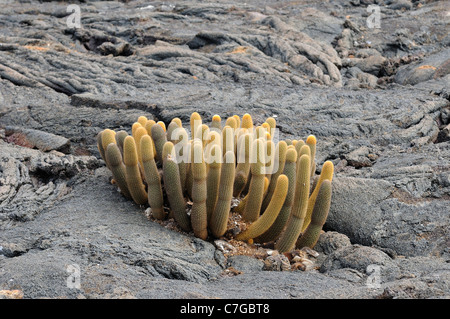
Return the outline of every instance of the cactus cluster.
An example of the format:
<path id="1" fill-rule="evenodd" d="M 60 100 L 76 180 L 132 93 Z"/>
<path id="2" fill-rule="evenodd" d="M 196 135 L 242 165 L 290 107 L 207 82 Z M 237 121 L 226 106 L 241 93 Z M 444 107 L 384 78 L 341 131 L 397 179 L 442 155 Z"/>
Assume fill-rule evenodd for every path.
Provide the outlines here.
<path id="1" fill-rule="evenodd" d="M 150 205 L 153 218 L 161 220 L 172 217 L 184 231 L 192 231 L 195 236 L 203 239 L 223 237 L 226 233 L 229 217 L 232 212 L 238 213 L 247 226 L 234 236 L 236 240 L 261 243 L 274 242 L 274 247 L 281 252 L 287 252 L 295 248 L 314 247 L 327 217 L 331 200 L 331 184 L 334 167 L 331 161 L 324 162 L 319 176 L 315 176 L 316 139 L 312 134 L 305 140 L 277 140 L 276 119 L 270 116 L 262 125 L 256 125 L 249 114 L 229 116 L 225 122 L 216 114 L 208 126 L 195 111 L 190 118 L 190 131 L 184 128 L 180 119 L 175 117 L 167 126 L 163 121 L 156 122 L 141 115 L 132 126 L 131 135 L 125 131 L 102 130 L 97 137 L 97 147 L 121 193 L 139 205 Z M 239 204 L 233 207 L 233 198 L 239 199 Z"/>

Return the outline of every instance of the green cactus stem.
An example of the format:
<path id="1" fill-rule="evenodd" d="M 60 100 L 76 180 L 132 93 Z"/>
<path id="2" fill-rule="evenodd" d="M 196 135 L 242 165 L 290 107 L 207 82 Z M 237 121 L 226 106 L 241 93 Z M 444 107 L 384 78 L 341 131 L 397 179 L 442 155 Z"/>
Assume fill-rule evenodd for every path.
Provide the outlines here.
<path id="1" fill-rule="evenodd" d="M 237 157 L 236 174 L 233 189 L 233 196 L 238 197 L 244 189 L 247 183 L 248 177 L 249 179 L 251 165 L 250 160 L 251 150 L 253 142 L 253 138 L 252 135 L 248 133 L 240 136 L 237 144 L 238 150 Z"/>
<path id="2" fill-rule="evenodd" d="M 243 219 L 249 222 L 253 222 L 257 220 L 260 214 L 261 208 L 264 192 L 264 180 L 265 174 L 264 163 L 264 143 L 262 139 L 258 139 L 253 142 L 252 147 L 252 152 L 251 156 L 254 163 L 251 163 L 251 177 L 248 194 L 248 199 L 244 210 L 242 215 Z"/>
<path id="3" fill-rule="evenodd" d="M 123 148 L 124 140 L 128 135 L 128 133 L 126 131 L 122 130 L 120 131 L 118 131 L 115 136 L 116 142 L 116 143 L 118 146 L 121 153 L 122 155 L 123 153 Z"/>
<path id="4" fill-rule="evenodd" d="M 153 145 L 153 140 L 149 135 L 145 135 L 140 139 L 143 168 L 145 178 L 147 185 L 148 198 L 148 202 L 152 211 L 152 215 L 157 219 L 163 220 L 165 216 L 163 205 L 163 194 L 161 184 L 161 180 L 156 163 L 154 157 Z"/>
<path id="5" fill-rule="evenodd" d="M 320 236 L 322 228 L 326 221 L 329 211 L 331 202 L 332 192 L 331 181 L 326 179 L 322 181 L 320 188 L 318 192 L 313 211 L 311 217 L 311 221 L 302 236 L 298 239 L 296 243 L 296 247 L 299 248 L 307 247 L 314 248 Z"/>
<path id="6" fill-rule="evenodd" d="M 225 154 L 229 151 L 232 151 L 234 155 L 234 133 L 233 128 L 227 125 L 223 127 L 222 134 L 222 153 Z"/>
<path id="7" fill-rule="evenodd" d="M 305 142 L 302 140 L 298 140 L 296 144 L 294 146 L 297 152 L 298 156 L 299 159 L 300 157 L 300 152 L 301 148 L 305 145 Z"/>
<path id="8" fill-rule="evenodd" d="M 245 206 L 248 200 L 248 192 L 244 197 L 234 209 L 234 212 L 238 213 L 242 215 L 243 212 L 245 208 Z M 264 192 L 262 193 L 266 194 L 268 189 L 269 183 L 269 181 L 267 177 L 264 177 Z"/>
<path id="9" fill-rule="evenodd" d="M 107 148 L 105 154 L 108 164 L 109 162 L 110 169 L 113 175 L 114 180 L 123 195 L 127 198 L 131 198 L 131 195 L 128 189 L 126 178 L 126 169 L 123 163 L 122 159 L 122 155 L 117 145 L 113 143 L 110 143 Z"/>
<path id="10" fill-rule="evenodd" d="M 192 164 L 193 180 L 192 191 L 192 195 L 191 224 L 195 236 L 202 239 L 206 239 L 208 235 L 207 226 L 207 209 L 206 205 L 207 193 L 207 185 L 206 181 L 207 177 L 206 170 L 206 165 L 203 156 L 203 147 L 201 142 L 194 141 L 193 147 L 194 161 Z"/>
<path id="11" fill-rule="evenodd" d="M 211 232 L 214 237 L 218 238 L 224 235 L 226 231 L 227 225 L 231 204 L 234 178 L 235 174 L 235 155 L 233 151 L 228 151 L 224 156 L 223 162 L 221 167 L 220 178 L 217 202 L 214 210 L 212 214 L 209 219 L 209 225 Z"/>
<path id="12" fill-rule="evenodd" d="M 187 131 L 184 128 L 180 127 L 174 131 L 174 135 L 175 141 L 174 139 L 176 158 L 179 168 L 181 185 L 184 193 L 185 192 L 186 184 L 187 173 L 189 165 L 190 159 L 190 150 L 188 146 L 189 144 L 189 140 Z M 175 121 L 172 122 L 176 123 Z"/>
<path id="13" fill-rule="evenodd" d="M 230 117 L 226 119 L 225 126 L 229 126 L 234 129 L 238 128 L 238 125 L 236 119 L 234 117 Z"/>
<path id="14" fill-rule="evenodd" d="M 285 200 L 283 205 L 277 218 L 271 227 L 263 234 L 256 239 L 257 242 L 264 243 L 270 242 L 276 240 L 280 235 L 285 227 L 290 215 L 294 200 L 295 191 L 296 183 L 296 171 L 297 153 L 294 148 L 289 148 L 286 152 L 286 158 L 283 173 L 285 175 L 288 177 L 289 183 L 288 192 Z M 269 198 L 267 194 L 265 198 Z"/>
<path id="15" fill-rule="evenodd" d="M 309 198 L 308 202 L 307 213 L 306 211 L 305 221 L 302 228 L 302 232 L 304 232 L 309 224 L 311 220 L 311 216 L 313 211 L 317 196 L 322 183 L 324 180 L 328 180 L 331 182 L 333 177 L 334 171 L 334 166 L 332 162 L 330 161 L 326 161 L 323 165 L 321 173 L 314 189 Z"/>
<path id="16" fill-rule="evenodd" d="M 222 138 L 220 133 L 216 131 L 210 131 L 207 136 L 206 138 L 205 155 L 205 159 L 208 161 L 214 161 L 221 162 L 222 160 Z M 218 152 L 214 152 L 215 156 L 211 153 L 212 148 L 216 146 L 217 145 L 220 149 L 220 153 Z"/>
<path id="17" fill-rule="evenodd" d="M 169 141 L 175 144 L 176 138 L 177 138 L 176 133 L 174 134 L 179 128 L 178 124 L 176 122 L 172 121 L 173 122 L 170 122 L 167 128 L 166 136 L 168 141 Z"/>
<path id="18" fill-rule="evenodd" d="M 135 133 L 133 137 L 135 139 L 135 143 L 138 156 L 140 167 L 142 167 L 142 162 L 141 145 L 140 141 L 143 136 L 148 135 L 147 130 L 143 127 L 138 127 L 135 131 Z"/>
<path id="19" fill-rule="evenodd" d="M 149 136 L 153 136 L 151 134 L 151 127 L 157 123 L 153 120 L 149 120 L 145 123 L 144 128 L 146 129 Z"/>
<path id="20" fill-rule="evenodd" d="M 175 152 L 174 145 L 172 142 L 168 141 L 164 144 L 162 152 L 162 160 L 165 161 L 163 160 L 169 156 L 169 154 L 172 158 L 176 158 Z"/>
<path id="21" fill-rule="evenodd" d="M 132 198 L 137 204 L 142 205 L 147 202 L 148 195 L 145 190 L 145 186 L 142 181 L 140 170 L 138 164 L 138 158 L 137 151 L 134 138 L 131 136 L 127 136 L 124 141 L 124 148 L 123 161 L 125 165 L 126 171 L 126 178 L 128 189 Z"/>
<path id="22" fill-rule="evenodd" d="M 277 164 L 276 165 L 276 171 L 271 175 L 269 187 L 266 195 L 264 198 L 262 205 L 262 210 L 265 210 L 272 197 L 276 184 L 278 176 L 283 173 L 286 159 L 287 145 L 286 141 L 279 141 L 276 147 L 274 160 Z"/>
<path id="23" fill-rule="evenodd" d="M 260 126 L 257 126 L 255 129 L 255 134 L 256 138 L 265 138 L 266 136 L 267 131 L 264 127 Z"/>
<path id="24" fill-rule="evenodd" d="M 164 188 L 167 195 L 171 212 L 175 220 L 182 229 L 186 231 L 191 231 L 191 225 L 189 217 L 186 211 L 186 203 L 181 185 L 178 165 L 175 158 L 171 156 L 167 156 L 163 162 L 163 174 Z"/>
<path id="25" fill-rule="evenodd" d="M 311 151 L 309 146 L 307 145 L 303 145 L 300 149 L 299 153 L 298 154 L 298 158 L 299 158 L 304 155 L 309 155 L 307 156 L 311 157 Z"/>
<path id="26" fill-rule="evenodd" d="M 284 203 L 288 191 L 288 187 L 289 181 L 287 176 L 283 174 L 278 176 L 276 185 L 275 190 L 273 194 L 274 195 L 263 215 L 254 222 L 245 230 L 237 235 L 236 238 L 238 240 L 247 240 L 252 239 L 259 236 L 268 230 L 276 219 Z"/>
<path id="27" fill-rule="evenodd" d="M 237 126 L 235 127 L 237 128 L 241 127 L 241 117 L 240 119 L 239 115 L 235 115 L 237 114 L 233 115 L 233 117 L 236 121 Z"/>
<path id="28" fill-rule="evenodd" d="M 105 163 L 107 163 L 105 153 L 105 149 L 103 148 L 102 139 L 102 135 L 103 131 L 100 131 L 97 135 L 97 147 L 101 156 Z"/>
<path id="29" fill-rule="evenodd" d="M 294 202 L 288 222 L 285 230 L 275 245 L 275 248 L 281 252 L 288 252 L 294 248 L 296 241 L 300 234 L 305 217 L 307 208 L 310 185 L 310 156 L 305 154 L 300 157 L 297 164 L 297 177 L 295 194 L 294 198 Z"/>
<path id="30" fill-rule="evenodd" d="M 265 154 L 265 168 L 266 178 L 267 176 L 270 181 L 274 174 L 275 164 L 275 158 L 276 152 L 277 150 L 274 142 L 267 136 L 263 136 L 262 138 L 264 142 L 265 146 L 264 150 Z M 265 131 L 264 129 L 265 133 L 268 133 Z"/>
<path id="31" fill-rule="evenodd" d="M 156 124 L 160 125 L 163 129 L 165 133 L 167 130 L 165 123 L 162 121 L 158 121 Z"/>
<path id="32" fill-rule="evenodd" d="M 220 144 L 213 144 L 209 151 L 207 152 L 206 157 L 207 166 L 209 167 L 207 177 L 207 197 L 206 201 L 207 213 L 207 220 L 209 221 L 217 203 L 220 179 L 221 170 L 222 162 L 222 150 Z"/>
<path id="33" fill-rule="evenodd" d="M 185 187 L 185 191 L 188 197 L 192 199 L 192 193 L 193 177 L 193 173 L 192 169 L 193 165 L 193 140 L 189 140 L 187 147 L 187 149 L 189 153 L 189 162 L 186 168 L 187 168 L 186 173 Z"/>
<path id="34" fill-rule="evenodd" d="M 198 139 L 202 142 L 202 146 L 203 148 L 206 146 L 207 142 L 207 137 L 209 134 L 210 130 L 208 126 L 209 125 L 203 124 L 197 128 L 196 138 L 193 140 Z"/>
<path id="35" fill-rule="evenodd" d="M 156 152 L 155 156 L 157 161 L 161 163 L 162 163 L 162 153 L 164 145 L 167 141 L 166 133 L 164 129 L 161 125 L 156 124 L 151 127 L 151 136 L 154 142 Z"/>

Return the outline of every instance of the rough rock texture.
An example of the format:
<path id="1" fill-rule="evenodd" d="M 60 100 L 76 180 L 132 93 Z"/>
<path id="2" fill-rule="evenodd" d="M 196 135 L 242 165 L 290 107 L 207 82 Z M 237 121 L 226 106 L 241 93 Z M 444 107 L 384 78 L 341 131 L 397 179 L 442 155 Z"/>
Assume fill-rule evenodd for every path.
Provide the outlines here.
<path id="1" fill-rule="evenodd" d="M 448 9 L 445 1 L 287 1 L 180 1 L 175 3 L 139 1 L 87 1 L 80 3 L 81 29 L 68 24 L 71 14 L 63 1 L 1 1 L 0 6 L 0 287 L 0 298 L 16 295 L 25 298 L 439 298 L 450 298 L 450 174 L 450 105 Z M 320 255 L 313 258 L 314 267 L 306 271 L 269 271 L 262 260 L 247 256 L 226 257 L 213 241 L 204 241 L 149 220 L 145 210 L 120 196 L 96 148 L 96 133 L 105 128 L 129 130 L 139 115 L 167 122 L 177 115 L 186 123 L 194 110 L 210 121 L 212 116 L 251 113 L 258 123 L 269 116 L 277 116 L 281 138 L 304 138 L 313 133 L 318 139 L 317 174 L 326 159 L 335 163 L 332 207 L 322 235 L 316 247 Z M 366 22 L 371 16 L 367 6 L 376 3 L 380 9 L 380 28 L 371 28 Z M 70 288 L 74 268 L 79 270 L 80 287 Z"/>

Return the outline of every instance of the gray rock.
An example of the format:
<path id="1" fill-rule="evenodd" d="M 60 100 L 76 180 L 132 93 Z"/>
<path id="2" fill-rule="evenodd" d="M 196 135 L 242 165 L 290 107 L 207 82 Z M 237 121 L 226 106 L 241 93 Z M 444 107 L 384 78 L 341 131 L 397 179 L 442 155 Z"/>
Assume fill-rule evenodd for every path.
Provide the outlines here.
<path id="1" fill-rule="evenodd" d="M 364 72 L 371 74 L 375 76 L 378 76 L 382 67 L 383 63 L 385 63 L 386 59 L 386 58 L 380 55 L 373 55 L 365 58 L 351 58 L 343 59 L 343 65 L 349 67 L 356 67 L 363 71 Z"/>
<path id="2" fill-rule="evenodd" d="M 390 4 L 390 8 L 394 10 L 411 10 L 413 6 L 411 2 L 412 1 L 406 0 L 396 0 L 395 2 L 394 0 L 392 4 Z"/>
<path id="3" fill-rule="evenodd" d="M 264 266 L 264 261 L 249 256 L 241 255 L 237 255 L 235 256 L 231 256 L 227 258 L 227 267 L 232 267 L 235 269 L 244 273 L 259 271 L 262 271 Z"/>
<path id="4" fill-rule="evenodd" d="M 313 250 L 321 252 L 327 255 L 330 254 L 340 248 L 351 245 L 350 239 L 346 235 L 333 231 L 328 231 L 321 234 L 317 243 Z"/>
<path id="5" fill-rule="evenodd" d="M 400 272 L 397 265 L 393 262 L 389 256 L 380 250 L 369 247 L 357 245 L 352 245 L 350 246 L 346 246 L 337 250 L 328 256 L 322 264 L 320 271 L 325 273 L 329 271 L 346 268 L 354 269 L 361 273 L 371 274 L 374 269 L 380 272 L 379 274 L 383 281 L 391 281 L 395 279 Z"/>
<path id="6" fill-rule="evenodd" d="M 375 245 L 390 248 L 402 255 L 425 255 L 444 254 L 449 238 L 445 225 L 448 221 L 448 216 L 445 212 L 446 201 L 426 201 L 405 197 L 406 192 L 400 192 L 395 189 L 394 185 L 382 180 L 343 178 L 336 177 L 333 181 L 333 198 L 327 222 L 328 227 L 349 236 L 352 242 L 368 245 Z M 363 203 L 358 209 L 358 203 Z"/>
<path id="7" fill-rule="evenodd" d="M 65 153 L 69 153 L 70 147 L 70 142 L 67 138 L 50 133 L 45 132 L 37 130 L 17 127 L 6 126 L 5 129 L 6 138 L 10 141 L 16 144 L 27 147 L 36 148 L 45 152 L 53 150 L 60 151 Z"/>
<path id="8" fill-rule="evenodd" d="M 345 155 L 345 159 L 347 160 L 348 165 L 355 167 L 355 168 L 368 167 L 372 166 L 372 162 L 369 158 L 370 151 L 368 147 L 364 146 L 363 146 Z"/>
<path id="9" fill-rule="evenodd" d="M 450 48 L 443 51 L 432 55 L 431 55 L 419 63 L 415 63 L 401 67 L 399 69 L 395 76 L 395 81 L 400 84 L 404 85 L 408 84 L 413 85 L 426 81 L 446 76 L 450 73 L 450 60 L 448 57 L 450 53 Z"/>

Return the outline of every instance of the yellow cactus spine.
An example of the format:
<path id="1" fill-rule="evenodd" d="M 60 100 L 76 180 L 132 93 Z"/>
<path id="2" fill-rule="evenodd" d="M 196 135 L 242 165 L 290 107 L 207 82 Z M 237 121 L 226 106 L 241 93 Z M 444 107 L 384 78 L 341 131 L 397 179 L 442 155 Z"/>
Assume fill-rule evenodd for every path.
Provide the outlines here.
<path id="1" fill-rule="evenodd" d="M 272 131 L 273 130 L 276 128 L 276 119 L 274 117 L 270 117 L 266 119 L 266 123 L 268 123 Z"/>
<path id="2" fill-rule="evenodd" d="M 172 119 L 171 122 L 175 122 L 178 126 L 178 127 L 182 128 L 182 122 L 180 118 L 176 117 Z"/>
<path id="3" fill-rule="evenodd" d="M 311 158 L 311 176 L 313 176 L 315 172 L 316 166 L 315 161 L 316 145 L 317 141 L 315 136 L 314 135 L 310 135 L 306 140 L 306 146 L 307 144 L 310 148 Z"/>
<path id="4" fill-rule="evenodd" d="M 278 241 L 276 243 L 275 248 L 281 252 L 286 252 L 291 250 L 294 248 L 296 241 L 300 234 L 306 213 L 307 206 L 310 187 L 310 157 L 305 154 L 300 157 L 297 164 L 297 177 L 295 194 L 294 199 L 294 204 L 285 230 Z"/>
<path id="5" fill-rule="evenodd" d="M 272 199 L 261 217 L 260 217 L 253 223 L 244 231 L 236 236 L 236 239 L 241 240 L 247 240 L 252 239 L 259 236 L 268 230 L 276 219 L 284 203 L 288 190 L 289 181 L 287 176 L 283 174 L 278 176 L 273 198 Z"/>
<path id="6" fill-rule="evenodd" d="M 261 207 L 264 193 L 264 181 L 265 173 L 263 161 L 264 161 L 264 157 L 263 153 L 264 147 L 264 142 L 260 139 L 258 139 L 253 142 L 252 147 L 252 151 L 251 155 L 252 161 L 250 169 L 251 173 L 251 177 L 248 194 L 248 199 L 244 211 L 242 215 L 243 219 L 247 221 L 252 222 L 256 221 L 260 214 Z"/>
<path id="7" fill-rule="evenodd" d="M 106 151 L 107 146 L 111 143 L 112 143 L 116 144 L 116 140 L 115 138 L 116 132 L 112 130 L 108 129 L 106 129 L 102 132 L 101 137 L 103 151 L 104 150 Z"/>
<path id="8" fill-rule="evenodd" d="M 211 126 L 211 130 L 216 130 L 214 131 L 220 132 L 222 129 L 221 121 L 221 117 L 218 115 L 214 115 L 212 119 Z"/>
<path id="9" fill-rule="evenodd" d="M 236 119 L 234 117 L 230 117 L 226 119 L 225 126 L 229 126 L 234 129 L 237 129 L 238 127 L 238 125 Z"/>
<path id="10" fill-rule="evenodd" d="M 148 121 L 147 117 L 143 116 L 139 116 L 137 122 L 139 123 L 144 127 L 147 121 Z"/>
<path id="11" fill-rule="evenodd" d="M 161 184 L 161 180 L 154 157 L 153 142 L 150 136 L 146 135 L 140 139 L 143 168 L 144 173 L 148 188 L 147 190 L 148 194 L 148 202 L 152 211 L 152 215 L 157 219 L 163 220 L 165 216 L 163 205 L 163 194 Z"/>
<path id="12" fill-rule="evenodd" d="M 137 122 L 134 122 L 132 126 L 132 136 L 134 137 L 136 129 L 140 127 L 142 127 L 141 123 Z"/>
<path id="13" fill-rule="evenodd" d="M 202 119 L 199 113 L 195 112 L 194 111 L 191 115 L 190 120 L 191 138 L 192 139 L 194 140 L 196 138 L 202 138 L 196 135 L 198 130 L 198 128 L 202 126 Z"/>
<path id="14" fill-rule="evenodd" d="M 164 122 L 162 121 L 157 121 L 159 122 L 155 123 L 159 125 L 163 128 L 164 132 L 166 132 L 167 128 L 166 130 L 166 126 Z"/>
<path id="15" fill-rule="evenodd" d="M 315 203 L 311 218 L 311 221 L 302 236 L 298 240 L 296 244 L 297 248 L 308 247 L 313 248 L 316 244 L 320 236 L 322 228 L 326 221 L 331 204 L 332 190 L 331 180 L 326 179 L 321 182 L 320 188 L 317 195 L 317 199 Z"/>
<path id="16" fill-rule="evenodd" d="M 313 191 L 308 201 L 308 206 L 306 214 L 305 221 L 302 228 L 302 232 L 304 232 L 311 220 L 311 216 L 313 211 L 317 196 L 322 183 L 324 180 L 328 180 L 331 182 L 333 177 L 334 171 L 334 166 L 332 162 L 330 161 L 326 161 L 323 165 L 321 173 Z"/>
<path id="17" fill-rule="evenodd" d="M 241 125 L 242 128 L 251 129 L 253 129 L 253 120 L 250 114 L 247 113 L 243 115 Z"/>
<path id="18" fill-rule="evenodd" d="M 128 198 L 131 198 L 130 192 L 129 192 L 126 179 L 126 170 L 122 160 L 122 155 L 117 145 L 113 143 L 110 143 L 107 148 L 105 154 L 108 163 L 114 179 L 120 190 L 123 195 Z"/>
<path id="19" fill-rule="evenodd" d="M 145 185 L 143 184 L 141 175 L 138 164 L 138 158 L 136 146 L 134 138 L 131 136 L 127 136 L 124 141 L 124 148 L 123 161 L 125 165 L 126 171 L 126 177 L 128 189 L 132 198 L 137 204 L 142 205 L 147 202 L 148 195 L 145 190 Z"/>
<path id="20" fill-rule="evenodd" d="M 217 238 L 221 237 L 225 234 L 231 205 L 234 178 L 235 174 L 235 157 L 234 152 L 228 151 L 224 156 L 220 174 L 220 178 L 217 202 L 214 210 L 209 220 L 209 225 L 212 235 Z"/>
<path id="21" fill-rule="evenodd" d="M 194 141 L 193 147 L 194 161 L 192 164 L 193 179 L 192 192 L 192 203 L 193 201 L 191 212 L 191 223 L 195 236 L 202 239 L 206 239 L 208 235 L 207 228 L 207 215 L 206 198 L 207 200 L 206 165 L 203 156 L 203 147 L 201 142 Z"/>

